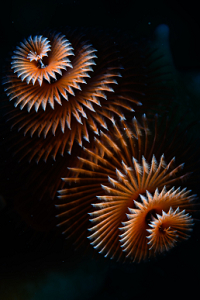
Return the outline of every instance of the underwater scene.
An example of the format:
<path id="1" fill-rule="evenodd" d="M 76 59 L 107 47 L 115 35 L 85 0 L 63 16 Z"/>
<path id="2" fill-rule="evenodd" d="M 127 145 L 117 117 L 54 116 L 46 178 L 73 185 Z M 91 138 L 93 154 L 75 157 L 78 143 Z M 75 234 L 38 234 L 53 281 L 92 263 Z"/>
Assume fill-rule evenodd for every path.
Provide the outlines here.
<path id="1" fill-rule="evenodd" d="M 61 300 L 140 299 L 165 295 L 169 297 L 189 297 L 193 299 L 197 295 L 200 276 L 200 198 L 200 120 L 200 46 L 198 42 L 200 27 L 197 4 L 184 4 L 180 1 L 158 1 L 104 0 L 98 1 L 84 0 L 49 1 L 45 0 L 30 2 L 19 0 L 5 2 L 1 17 L 1 50 L 0 137 L 1 143 L 0 154 L 0 300 Z"/>

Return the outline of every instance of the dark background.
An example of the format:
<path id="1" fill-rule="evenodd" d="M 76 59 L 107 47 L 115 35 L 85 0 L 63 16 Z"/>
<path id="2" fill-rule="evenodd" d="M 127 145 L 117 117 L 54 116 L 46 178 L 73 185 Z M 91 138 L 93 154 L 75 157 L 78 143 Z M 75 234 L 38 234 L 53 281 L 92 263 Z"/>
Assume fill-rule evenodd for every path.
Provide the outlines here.
<path id="1" fill-rule="evenodd" d="M 13 216 L 13 212 L 2 210 L 0 214 L 0 246 L 1 250 L 0 265 L 0 299 L 8 300 L 63 299 L 127 299 L 144 299 L 144 297 L 161 297 L 165 295 L 182 297 L 188 294 L 192 300 L 197 293 L 200 276 L 200 246 L 199 237 L 200 227 L 197 221 L 191 238 L 185 243 L 160 258 L 149 262 L 138 264 L 121 264 L 101 257 L 93 258 L 89 255 L 83 255 L 79 252 L 74 252 L 70 244 L 63 246 L 62 237 L 57 237 L 51 244 L 51 237 L 47 237 L 41 247 L 41 237 L 35 237 L 33 231 L 24 229 L 19 217 Z M 196 75 L 197 86 L 199 81 L 200 59 L 199 54 L 200 50 L 199 39 L 200 24 L 198 12 L 198 7 L 191 2 L 184 4 L 180 1 L 131 1 L 127 0 L 119 1 L 110 0 L 94 1 L 70 1 L 36 0 L 32 2 L 19 0 L 17 1 L 4 1 L 1 11 L 0 23 L 1 47 L 0 63 L 2 68 L 10 52 L 20 41 L 29 36 L 49 28 L 58 30 L 66 26 L 100 27 L 104 29 L 120 29 L 125 33 L 130 33 L 138 37 L 151 37 L 156 27 L 160 24 L 167 24 L 170 29 L 170 44 L 175 67 L 185 79 L 190 71 Z M 194 100 L 190 99 L 192 107 L 198 107 L 198 94 L 196 89 L 196 96 Z M 199 110 L 194 113 L 199 117 Z"/>
<path id="2" fill-rule="evenodd" d="M 115 0 L 103 0 L 94 2 L 90 0 L 80 1 L 82 0 L 52 1 L 36 0 L 32 5 L 27 1 L 4 1 L 4 5 L 1 11 L 1 19 L 0 17 L 1 26 L 0 30 L 1 34 L 1 50 L 5 57 L 8 51 L 20 41 L 24 38 L 36 32 L 49 28 L 58 29 L 64 26 L 100 26 L 106 29 L 113 28 L 118 28 L 122 29 L 126 32 L 131 32 L 137 36 L 152 34 L 157 25 L 164 23 L 169 25 L 171 34 L 171 45 L 175 63 L 178 67 L 189 68 L 199 66 L 200 60 L 198 53 L 200 48 L 199 41 L 199 30 L 200 24 L 198 10 L 193 1 L 189 3 L 185 4 L 181 1 L 160 1 L 154 0 L 149 2 L 144 0 L 139 1 L 123 0 L 125 1 Z"/>

